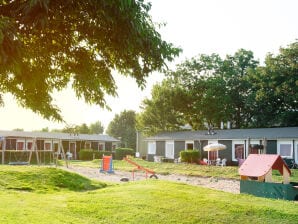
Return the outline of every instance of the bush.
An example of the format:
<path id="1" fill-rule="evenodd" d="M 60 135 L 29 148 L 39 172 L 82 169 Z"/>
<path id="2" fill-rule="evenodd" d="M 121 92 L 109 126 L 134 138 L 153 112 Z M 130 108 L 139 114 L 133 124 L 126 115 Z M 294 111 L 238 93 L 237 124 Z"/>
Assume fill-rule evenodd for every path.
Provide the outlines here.
<path id="1" fill-rule="evenodd" d="M 197 163 L 199 161 L 200 157 L 200 152 L 197 150 L 182 150 L 184 151 L 180 151 L 180 154 L 181 162 L 194 163 L 194 162 Z"/>
<path id="2" fill-rule="evenodd" d="M 81 149 L 79 153 L 79 159 L 82 160 L 86 161 L 95 159 L 102 159 L 103 154 L 104 155 L 108 156 L 112 155 L 113 157 L 115 156 L 113 152 L 103 151 L 96 151 L 92 149 Z"/>
<path id="3" fill-rule="evenodd" d="M 128 155 L 134 156 L 134 150 L 130 148 L 117 148 L 116 150 L 115 159 L 117 160 L 121 160 Z"/>

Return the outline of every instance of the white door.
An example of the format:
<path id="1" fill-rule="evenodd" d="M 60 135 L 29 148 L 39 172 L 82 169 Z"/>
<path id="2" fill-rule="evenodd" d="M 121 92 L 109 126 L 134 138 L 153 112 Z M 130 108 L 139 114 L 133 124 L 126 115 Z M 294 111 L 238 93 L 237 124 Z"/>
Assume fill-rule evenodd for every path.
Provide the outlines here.
<path id="1" fill-rule="evenodd" d="M 174 142 L 172 141 L 168 141 L 170 142 L 166 142 L 165 155 L 166 158 L 174 159 Z"/>

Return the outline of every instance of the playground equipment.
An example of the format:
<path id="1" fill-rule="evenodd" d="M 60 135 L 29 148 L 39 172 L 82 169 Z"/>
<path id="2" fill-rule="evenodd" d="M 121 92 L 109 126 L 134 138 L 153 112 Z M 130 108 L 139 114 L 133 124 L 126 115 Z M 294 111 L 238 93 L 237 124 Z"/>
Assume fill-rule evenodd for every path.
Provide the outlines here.
<path id="1" fill-rule="evenodd" d="M 58 146 L 58 153 L 53 150 L 44 150 L 39 148 L 37 144 L 37 140 L 35 137 L 32 142 L 32 148 L 28 149 L 17 150 L 15 149 L 13 150 L 9 149 L 9 150 L 5 149 L 5 148 L 1 150 L 1 156 L 2 164 L 4 164 L 6 155 L 7 154 L 9 155 L 8 160 L 8 164 L 11 165 L 30 165 L 32 160 L 32 158 L 35 154 L 36 165 L 46 164 L 46 153 L 48 154 L 50 163 L 52 163 L 53 162 L 57 167 L 58 163 L 58 158 L 61 153 L 61 158 L 65 160 L 66 167 L 68 167 L 68 163 L 65 152 L 63 148 L 62 141 L 59 141 Z"/>
<path id="2" fill-rule="evenodd" d="M 152 175 L 149 176 L 149 178 L 153 178 L 158 179 L 158 178 L 154 171 L 144 167 L 138 164 L 127 157 L 125 157 L 124 160 L 133 165 L 137 167 L 136 168 L 132 170 L 132 176 L 134 181 L 134 173 L 136 170 L 140 170 L 145 171 L 146 175 L 146 180 L 148 177 L 148 173 Z"/>
<path id="3" fill-rule="evenodd" d="M 104 156 L 103 155 L 102 160 L 100 171 L 101 172 L 114 173 L 113 161 L 112 156 Z"/>
<path id="4" fill-rule="evenodd" d="M 298 183 L 292 182 L 291 183 L 289 179 L 291 174 L 290 170 L 284 161 L 279 155 L 257 154 L 250 154 L 247 158 L 243 163 L 239 169 L 239 173 L 241 177 L 240 186 L 240 193 L 245 193 L 250 194 L 261 197 L 280 199 L 291 200 L 298 200 Z M 283 177 L 283 183 L 272 183 L 272 170 L 278 170 Z"/>

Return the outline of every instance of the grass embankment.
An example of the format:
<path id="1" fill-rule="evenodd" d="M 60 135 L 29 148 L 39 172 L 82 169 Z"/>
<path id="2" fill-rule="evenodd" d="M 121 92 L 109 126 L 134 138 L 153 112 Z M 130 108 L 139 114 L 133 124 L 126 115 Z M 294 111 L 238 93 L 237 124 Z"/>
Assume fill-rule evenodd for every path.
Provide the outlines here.
<path id="1" fill-rule="evenodd" d="M 244 195 L 238 195 L 182 184 L 156 180 L 141 181 L 107 186 L 99 182 L 94 182 L 75 174 L 53 168 L 35 167 L 15 167 L 1 166 L 0 199 L 0 223 L 28 223 L 37 224 L 49 223 L 53 224 L 62 223 L 120 223 L 205 223 L 294 223 L 298 220 L 297 203 L 288 201 L 267 199 Z"/>
<path id="2" fill-rule="evenodd" d="M 1 166 L 0 173 L 0 190 L 9 190 L 11 189 L 23 191 L 44 193 L 55 192 L 63 190 L 78 191 L 83 191 L 92 190 L 105 187 L 107 185 L 104 183 L 96 182 L 82 176 L 59 169 L 46 167 L 40 167 L 34 166 L 30 167 L 26 166 Z"/>
<path id="3" fill-rule="evenodd" d="M 163 175 L 172 174 L 178 174 L 194 176 L 216 177 L 221 178 L 235 179 L 239 179 L 238 168 L 240 167 L 232 166 L 228 166 L 224 167 L 218 166 L 205 166 L 193 164 L 179 163 L 158 163 L 150 162 L 139 159 L 132 159 L 137 163 L 142 166 L 154 170 L 158 174 L 165 174 Z M 92 161 L 72 161 L 70 165 L 77 166 L 99 168 L 102 160 L 94 160 Z M 136 167 L 123 160 L 121 161 L 117 160 L 113 160 L 114 165 L 114 169 L 117 170 L 130 171 Z M 273 181 L 282 182 L 282 177 L 277 170 L 273 170 Z M 298 170 L 292 169 L 291 181 L 298 182 Z"/>

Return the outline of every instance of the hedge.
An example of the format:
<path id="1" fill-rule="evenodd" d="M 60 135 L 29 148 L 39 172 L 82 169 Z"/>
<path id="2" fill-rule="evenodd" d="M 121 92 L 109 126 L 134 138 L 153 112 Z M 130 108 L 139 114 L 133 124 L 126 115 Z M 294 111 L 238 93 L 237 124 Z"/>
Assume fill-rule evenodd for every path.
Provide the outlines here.
<path id="1" fill-rule="evenodd" d="M 115 159 L 117 160 L 121 160 L 128 155 L 134 156 L 135 153 L 133 149 L 129 148 L 117 148 L 115 152 Z"/>
<path id="2" fill-rule="evenodd" d="M 200 152 L 197 150 L 184 150 L 180 151 L 180 154 L 181 162 L 194 163 L 198 163 L 198 162 L 200 158 Z"/>
<path id="3" fill-rule="evenodd" d="M 115 157 L 115 153 L 107 151 L 96 151 L 92 149 L 81 149 L 79 153 L 79 159 L 82 160 L 86 161 L 95 159 L 102 159 L 103 154 L 104 155 L 108 156 L 113 155 L 111 156 Z"/>

